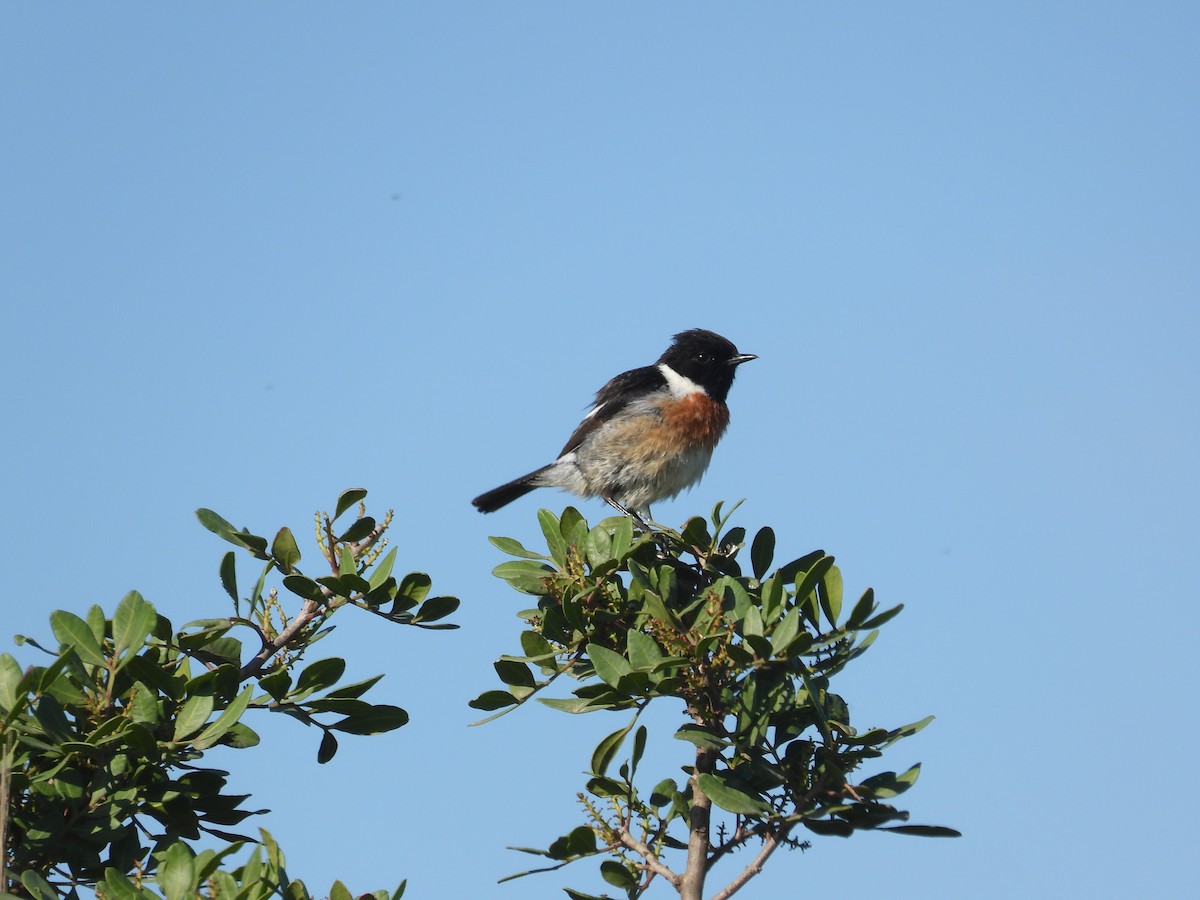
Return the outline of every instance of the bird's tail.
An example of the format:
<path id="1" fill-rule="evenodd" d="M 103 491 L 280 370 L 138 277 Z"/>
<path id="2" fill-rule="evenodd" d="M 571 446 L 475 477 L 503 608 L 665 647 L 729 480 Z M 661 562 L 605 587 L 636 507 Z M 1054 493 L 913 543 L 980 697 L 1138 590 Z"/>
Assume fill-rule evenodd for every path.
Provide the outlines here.
<path id="1" fill-rule="evenodd" d="M 488 513 L 496 511 L 540 486 L 538 479 L 550 466 L 546 466 L 482 494 L 474 499 L 472 503 L 481 513 Z"/>

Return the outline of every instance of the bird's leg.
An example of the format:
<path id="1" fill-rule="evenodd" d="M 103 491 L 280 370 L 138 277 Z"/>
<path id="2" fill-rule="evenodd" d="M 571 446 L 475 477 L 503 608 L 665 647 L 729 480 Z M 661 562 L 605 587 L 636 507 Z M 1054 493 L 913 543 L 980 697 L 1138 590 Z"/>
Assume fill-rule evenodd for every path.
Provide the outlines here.
<path id="1" fill-rule="evenodd" d="M 627 508 L 612 497 L 602 494 L 602 499 L 609 505 L 621 513 L 631 518 L 640 528 L 644 532 L 649 533 L 653 531 L 652 523 L 649 520 L 649 507 L 645 508 L 645 516 L 641 515 L 639 511 Z"/>
<path id="2" fill-rule="evenodd" d="M 624 506 L 614 498 L 610 496 L 601 494 L 602 499 L 613 508 L 622 514 L 631 518 L 644 530 L 648 530 L 645 522 L 641 516 L 635 511 Z"/>
<path id="3" fill-rule="evenodd" d="M 651 535 L 658 549 L 658 558 L 665 559 L 670 557 L 669 549 L 670 541 L 668 534 L 670 529 L 653 521 L 653 518 L 648 504 L 635 511 L 630 511 L 630 515 L 640 526 L 644 533 Z"/>

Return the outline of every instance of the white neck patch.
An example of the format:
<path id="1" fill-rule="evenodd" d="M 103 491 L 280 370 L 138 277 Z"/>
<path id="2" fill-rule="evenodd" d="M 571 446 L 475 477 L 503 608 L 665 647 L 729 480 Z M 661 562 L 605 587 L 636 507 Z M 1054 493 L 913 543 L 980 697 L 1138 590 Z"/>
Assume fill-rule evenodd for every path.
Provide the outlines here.
<path id="1" fill-rule="evenodd" d="M 673 396 L 684 397 L 694 393 L 707 394 L 703 387 L 685 376 L 678 373 L 667 364 L 658 364 L 658 368 L 664 377 Z"/>

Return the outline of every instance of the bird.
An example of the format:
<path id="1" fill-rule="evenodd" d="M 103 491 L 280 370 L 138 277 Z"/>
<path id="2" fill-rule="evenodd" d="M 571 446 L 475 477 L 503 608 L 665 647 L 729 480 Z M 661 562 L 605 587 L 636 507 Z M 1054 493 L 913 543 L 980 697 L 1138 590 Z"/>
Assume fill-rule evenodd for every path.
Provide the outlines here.
<path id="1" fill-rule="evenodd" d="M 674 497 L 697 482 L 706 471 L 715 447 L 728 426 L 730 416 L 726 400 L 739 365 L 759 357 L 738 351 L 734 343 L 710 330 L 695 328 L 678 333 L 655 364 L 629 370 L 608 381 L 596 394 L 594 405 L 571 435 L 556 460 L 476 497 L 471 503 L 482 513 L 494 512 L 539 487 L 558 487 L 584 498 L 599 498 L 648 529 L 651 503 Z"/>

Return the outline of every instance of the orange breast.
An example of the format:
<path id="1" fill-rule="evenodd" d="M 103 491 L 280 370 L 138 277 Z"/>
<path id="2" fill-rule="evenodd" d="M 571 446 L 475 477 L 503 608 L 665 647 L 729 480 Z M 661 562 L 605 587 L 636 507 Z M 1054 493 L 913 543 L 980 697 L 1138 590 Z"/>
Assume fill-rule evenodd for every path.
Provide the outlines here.
<path id="1" fill-rule="evenodd" d="M 728 426 L 729 418 L 728 408 L 702 393 L 693 393 L 683 398 L 677 398 L 664 405 L 662 411 L 665 430 L 688 445 L 702 447 L 710 450 L 716 445 Z"/>

